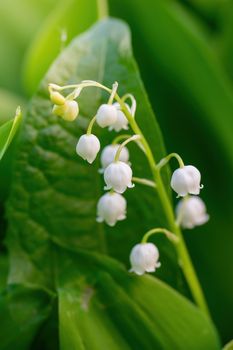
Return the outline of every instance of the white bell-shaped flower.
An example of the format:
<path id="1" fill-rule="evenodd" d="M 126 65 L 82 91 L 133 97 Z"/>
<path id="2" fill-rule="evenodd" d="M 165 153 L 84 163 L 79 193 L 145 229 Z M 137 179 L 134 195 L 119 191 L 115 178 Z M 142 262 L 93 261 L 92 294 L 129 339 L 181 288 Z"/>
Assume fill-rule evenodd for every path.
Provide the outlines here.
<path id="1" fill-rule="evenodd" d="M 200 186 L 201 176 L 199 170 L 195 167 L 191 165 L 189 165 L 176 169 L 174 172 L 171 179 L 171 186 L 174 191 L 177 192 L 178 196 L 182 197 L 188 195 L 186 194 L 191 194 L 198 195 L 202 186 Z"/>
<path id="2" fill-rule="evenodd" d="M 100 144 L 99 140 L 95 135 L 91 134 L 90 135 L 86 134 L 80 137 L 76 147 L 76 151 L 79 156 L 80 156 L 85 160 L 86 160 L 91 164 L 95 159 L 100 149 Z"/>
<path id="3" fill-rule="evenodd" d="M 130 254 L 130 261 L 132 268 L 131 266 L 130 272 L 133 272 L 139 275 L 141 275 L 145 273 L 146 272 L 155 272 L 156 268 L 160 268 L 161 264 L 158 260 L 159 260 L 159 252 L 157 247 L 152 243 L 141 243 L 134 246 Z"/>
<path id="4" fill-rule="evenodd" d="M 124 130 L 128 130 L 128 121 L 124 113 L 121 109 L 120 104 L 116 102 L 112 105 L 117 109 L 117 117 L 116 122 L 109 126 L 109 131 L 114 130 L 117 132 L 118 132 L 123 129 Z M 126 104 L 125 104 L 129 111 L 130 111 L 130 107 Z"/>
<path id="5" fill-rule="evenodd" d="M 114 162 L 114 159 L 117 151 L 119 147 L 119 144 L 115 144 L 117 145 L 109 145 L 104 148 L 101 154 L 101 159 L 100 157 L 102 168 L 100 171 L 101 172 L 110 164 Z M 128 163 L 129 157 L 129 152 L 127 148 L 125 147 L 123 147 L 120 153 L 119 160 L 123 162 Z"/>
<path id="6" fill-rule="evenodd" d="M 79 107 L 77 102 L 73 100 L 66 100 L 64 104 L 58 105 L 54 105 L 53 110 L 53 114 L 54 114 L 63 118 L 64 120 L 69 121 L 73 121 L 77 118 L 79 111 Z"/>
<path id="7" fill-rule="evenodd" d="M 105 189 L 107 190 L 112 189 L 118 193 L 122 193 L 128 188 L 126 187 L 131 188 L 135 186 L 132 183 L 132 171 L 131 167 L 127 164 L 121 161 L 111 163 L 105 170 L 104 173 L 104 179 L 106 184 Z"/>
<path id="8" fill-rule="evenodd" d="M 109 226 L 114 226 L 118 220 L 119 221 L 124 220 L 126 217 L 126 201 L 124 197 L 118 193 L 114 192 L 108 192 L 99 199 L 97 206 L 97 222 L 101 222 L 105 221 Z"/>
<path id="9" fill-rule="evenodd" d="M 209 220 L 209 216 L 206 211 L 206 207 L 205 204 L 201 198 L 196 196 L 192 196 L 181 200 L 178 204 L 176 210 L 177 218 L 183 228 L 193 229 L 195 226 L 199 226 L 205 223 Z"/>
<path id="10" fill-rule="evenodd" d="M 114 124 L 116 122 L 117 118 L 117 110 L 115 106 L 114 105 L 102 104 L 99 108 L 96 115 L 96 121 L 99 126 L 103 128 Z"/>

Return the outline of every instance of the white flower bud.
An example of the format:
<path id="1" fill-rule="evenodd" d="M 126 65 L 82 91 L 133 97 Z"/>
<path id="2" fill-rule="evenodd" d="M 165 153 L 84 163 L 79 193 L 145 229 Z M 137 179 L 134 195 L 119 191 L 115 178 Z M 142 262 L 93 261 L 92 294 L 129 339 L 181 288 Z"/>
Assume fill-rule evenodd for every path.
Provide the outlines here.
<path id="1" fill-rule="evenodd" d="M 141 243 L 134 246 L 130 254 L 130 261 L 132 268 L 129 270 L 139 275 L 145 274 L 143 273 L 148 272 L 155 272 L 156 268 L 160 268 L 161 264 L 162 263 L 158 262 L 159 257 L 159 253 L 158 249 L 154 244 L 150 243 Z"/>
<path id="2" fill-rule="evenodd" d="M 117 145 L 109 145 L 104 148 L 101 154 L 101 161 L 102 169 L 100 170 L 103 170 L 110 164 L 114 162 L 114 159 L 117 151 L 119 147 L 119 144 L 115 144 Z M 125 147 L 123 147 L 120 153 L 119 160 L 123 162 L 128 163 L 129 157 L 129 152 L 127 148 Z"/>
<path id="3" fill-rule="evenodd" d="M 74 121 L 78 115 L 79 111 L 78 103 L 76 101 L 72 100 L 66 100 L 64 104 L 60 105 L 54 105 L 53 110 L 53 114 L 54 114 L 63 118 L 64 120 L 69 121 Z"/>
<path id="4" fill-rule="evenodd" d="M 97 222 L 101 222 L 105 221 L 109 226 L 114 226 L 118 220 L 119 221 L 124 220 L 126 217 L 126 201 L 124 197 L 118 193 L 112 192 L 108 192 L 99 199 L 97 206 Z"/>
<path id="5" fill-rule="evenodd" d="M 85 160 L 86 160 L 91 164 L 95 159 L 100 149 L 100 144 L 99 140 L 95 135 L 91 134 L 90 135 L 86 134 L 81 136 L 77 144 L 76 149 L 77 154 L 83 158 Z"/>
<path id="6" fill-rule="evenodd" d="M 99 108 L 96 115 L 96 121 L 99 126 L 103 128 L 111 125 L 115 123 L 117 119 L 117 110 L 115 106 L 106 104 L 102 104 Z"/>
<path id="7" fill-rule="evenodd" d="M 206 211 L 206 207 L 204 201 L 203 203 L 202 199 L 196 196 L 191 196 L 191 197 L 183 199 L 178 203 L 176 210 L 178 221 L 180 221 L 182 227 L 185 228 L 191 229 L 195 227 L 195 226 L 199 226 L 205 223 L 209 220 L 209 216 Z"/>
<path id="8" fill-rule="evenodd" d="M 185 196 L 189 193 L 190 194 L 198 195 L 202 186 L 200 186 L 201 176 L 201 175 L 199 171 L 195 166 L 190 165 L 180 168 L 176 169 L 173 174 L 171 180 L 171 186 L 174 191 L 181 197 Z"/>
<path id="9" fill-rule="evenodd" d="M 116 102 L 112 105 L 117 109 L 117 117 L 116 122 L 109 126 L 109 131 L 114 130 L 117 132 L 118 132 L 123 129 L 124 130 L 128 130 L 128 121 L 125 115 L 121 109 L 120 104 Z M 130 107 L 126 104 L 125 104 L 129 111 L 130 111 Z"/>
<path id="10" fill-rule="evenodd" d="M 118 193 L 122 193 L 128 188 L 126 187 L 131 188 L 135 186 L 132 183 L 132 170 L 129 165 L 121 161 L 111 163 L 105 170 L 104 173 L 104 179 L 106 183 L 105 189 L 107 190 L 112 189 Z"/>
<path id="11" fill-rule="evenodd" d="M 51 91 L 50 96 L 50 100 L 56 105 L 63 105 L 65 102 L 66 101 L 64 96 L 59 93 L 60 92 L 55 91 Z"/>

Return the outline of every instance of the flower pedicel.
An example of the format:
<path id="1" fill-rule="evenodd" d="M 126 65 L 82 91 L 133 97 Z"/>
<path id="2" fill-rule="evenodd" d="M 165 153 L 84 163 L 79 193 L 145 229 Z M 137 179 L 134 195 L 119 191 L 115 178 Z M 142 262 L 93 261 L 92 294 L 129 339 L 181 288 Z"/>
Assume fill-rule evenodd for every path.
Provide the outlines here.
<path id="1" fill-rule="evenodd" d="M 181 233 L 180 226 L 189 229 L 205 223 L 209 219 L 204 203 L 199 197 L 195 197 L 203 186 L 200 185 L 201 175 L 198 169 L 191 165 L 184 165 L 182 158 L 176 153 L 171 153 L 156 163 L 149 144 L 135 120 L 136 106 L 136 101 L 133 95 L 128 93 L 121 97 L 117 94 L 118 82 L 114 83 L 111 89 L 95 81 L 85 80 L 78 84 L 59 86 L 55 84 L 49 84 L 50 99 L 54 104 L 53 113 L 68 121 L 73 121 L 78 117 L 79 107 L 76 100 L 84 88 L 93 87 L 103 89 L 109 93 L 109 100 L 105 103 L 101 104 L 88 126 L 87 133 L 81 136 L 76 147 L 77 154 L 90 163 L 94 161 L 100 149 L 100 140 L 91 132 L 95 123 L 102 128 L 108 127 L 108 130 L 117 132 L 131 128 L 134 134 L 121 134 L 114 139 L 111 145 L 105 146 L 101 155 L 102 171 L 106 185 L 104 189 L 109 191 L 99 199 L 97 206 L 97 222 L 105 222 L 110 226 L 114 226 L 117 222 L 125 219 L 127 203 L 122 194 L 129 188 L 133 188 L 135 182 L 152 187 L 157 193 L 169 225 L 169 230 L 165 228 L 154 228 L 150 230 L 143 236 L 142 241 L 133 247 L 130 255 L 131 271 L 139 275 L 148 272 L 155 272 L 160 265 L 159 258 L 159 250 L 155 244 L 147 241 L 154 234 L 164 234 L 176 247 L 183 271 L 193 296 L 198 305 L 208 314 L 208 311 L 202 291 Z M 126 145 L 131 142 L 135 142 L 144 153 L 151 171 L 152 179 L 133 177 L 132 165 L 128 163 L 129 153 Z M 177 159 L 179 166 L 171 176 L 171 187 L 182 199 L 177 208 L 177 220 L 175 217 L 172 206 L 160 173 L 162 168 L 169 162 L 171 158 Z M 66 98 L 61 92 L 67 89 L 74 89 Z M 126 100 L 131 100 L 131 106 L 127 105 Z M 195 196 L 188 197 L 190 193 Z"/>

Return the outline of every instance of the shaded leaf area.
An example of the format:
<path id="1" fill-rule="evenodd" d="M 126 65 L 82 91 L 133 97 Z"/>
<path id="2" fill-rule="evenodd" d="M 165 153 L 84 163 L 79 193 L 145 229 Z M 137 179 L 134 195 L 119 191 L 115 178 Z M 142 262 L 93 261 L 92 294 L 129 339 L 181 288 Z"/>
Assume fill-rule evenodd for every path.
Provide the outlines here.
<path id="1" fill-rule="evenodd" d="M 231 79 L 233 78 L 233 66 L 232 62 L 233 56 L 233 44 L 232 40 L 233 32 L 233 5 L 232 1 L 226 1 L 222 7 L 222 9 L 219 13 L 218 20 L 219 20 L 219 24 L 221 29 L 218 36 L 216 37 L 215 46 L 221 59 L 224 64 L 225 68 Z"/>
<path id="2" fill-rule="evenodd" d="M 185 162 L 196 165 L 201 170 L 204 187 L 200 196 L 205 200 L 210 217 L 210 221 L 204 226 L 185 233 L 185 237 L 209 304 L 212 314 L 225 342 L 232 338 L 232 314 L 233 302 L 232 257 L 233 239 L 232 232 L 233 224 L 232 217 L 233 203 L 232 180 L 233 140 L 231 135 L 232 125 L 233 96 L 231 83 L 214 52 L 210 47 L 210 42 L 190 18 L 189 14 L 174 1 L 161 1 L 148 1 L 148 7 L 139 1 L 136 6 L 127 1 L 123 14 L 118 3 L 110 1 L 113 13 L 125 19 L 134 30 L 133 39 L 134 49 L 150 99 L 156 111 L 166 144 L 169 152 L 177 152 L 182 155 Z M 226 27 L 230 24 L 230 17 L 232 13 L 229 6 L 228 17 L 229 21 Z M 153 29 L 148 25 L 153 22 Z M 222 302 L 218 302 L 220 294 Z M 221 122 L 222 128 L 218 127 Z"/>
<path id="3" fill-rule="evenodd" d="M 120 223 L 113 229 L 95 222 L 96 203 L 103 190 L 104 185 L 97 170 L 100 166 L 98 160 L 91 167 L 74 153 L 78 137 L 84 132 L 90 118 L 95 114 L 98 107 L 102 102 L 107 100 L 107 95 L 93 87 L 81 93 L 80 100 L 80 114 L 77 123 L 69 123 L 51 115 L 52 104 L 49 100 L 47 88 L 49 82 L 60 84 L 79 82 L 84 79 L 93 79 L 109 86 L 116 80 L 120 83 L 119 93 L 132 92 L 138 101 L 138 107 L 136 117 L 151 145 L 157 160 L 164 156 L 165 152 L 160 132 L 147 98 L 136 66 L 132 56 L 128 29 L 121 21 L 107 20 L 96 25 L 91 30 L 74 41 L 59 57 L 48 73 L 36 95 L 30 103 L 22 132 L 15 169 L 11 195 L 8 206 L 9 233 L 7 237 L 7 244 L 10 254 L 10 282 L 29 281 L 47 285 L 51 285 L 51 257 L 49 253 L 49 240 L 53 236 L 70 245 L 96 251 L 107 251 L 111 255 L 128 264 L 128 256 L 131 248 L 142 236 L 147 229 L 157 225 L 166 227 L 167 223 L 155 192 L 139 185 L 133 190 L 127 191 L 126 195 L 128 202 L 128 219 Z M 161 260 L 166 262 L 157 274 L 176 287 L 184 288 L 180 273 L 176 263 L 176 255 L 171 244 L 162 237 L 157 241 L 161 249 Z M 131 159 L 135 176 L 151 176 L 142 152 L 134 144 L 131 148 Z M 97 128 L 93 131 L 100 136 L 102 147 L 110 142 L 117 135 Z M 164 173 L 164 180 L 168 185 L 168 174 Z"/>
<path id="4" fill-rule="evenodd" d="M 32 288 L 22 285 L 9 285 L 0 295 L 0 318 L 1 326 L 0 330 L 1 348 L 3 350 L 11 350 L 15 349 L 20 350 L 28 349 L 39 328 L 49 315 L 51 310 L 52 300 L 52 296 L 43 290 L 38 288 Z"/>
<path id="5" fill-rule="evenodd" d="M 91 254 L 80 251 L 72 252 L 57 247 L 56 253 L 59 269 L 58 276 L 59 322 L 60 344 L 62 349 L 167 349 L 219 349 L 219 342 L 213 327 L 201 312 L 185 298 L 157 279 L 149 276 L 139 277 L 129 275 L 121 265 L 112 259 L 95 254 Z"/>
<path id="6" fill-rule="evenodd" d="M 37 287 L 18 285 L 11 285 L 0 295 L 1 349 L 5 350 L 22 349 L 57 349 L 59 344 L 59 348 L 63 350 L 74 349 L 92 349 L 96 350 L 109 349 L 166 349 L 173 348 L 182 350 L 189 349 L 201 349 L 220 350 L 219 341 L 213 326 L 207 318 L 188 300 L 157 279 L 149 276 L 137 277 L 128 273 L 120 263 L 106 256 L 77 249 L 70 249 L 56 240 L 52 245 L 54 265 L 55 286 L 57 297 Z"/>

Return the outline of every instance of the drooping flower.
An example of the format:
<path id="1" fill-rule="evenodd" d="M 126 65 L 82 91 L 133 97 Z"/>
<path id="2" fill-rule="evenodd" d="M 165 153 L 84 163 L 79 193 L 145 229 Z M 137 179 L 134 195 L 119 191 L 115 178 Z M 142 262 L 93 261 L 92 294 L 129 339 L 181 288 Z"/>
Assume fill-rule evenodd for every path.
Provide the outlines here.
<path id="1" fill-rule="evenodd" d="M 117 112 L 117 117 L 116 122 L 109 126 L 109 131 L 114 130 L 117 132 L 119 132 L 121 130 L 128 130 L 128 121 L 124 113 L 121 109 L 120 104 L 116 102 L 112 105 L 116 108 Z M 129 111 L 130 111 L 130 107 L 126 104 L 125 104 Z"/>
<path id="2" fill-rule="evenodd" d="M 176 210 L 177 215 L 177 219 L 179 220 L 182 227 L 185 228 L 191 229 L 195 227 L 195 226 L 199 226 L 205 223 L 209 220 L 209 216 L 206 211 L 206 207 L 205 204 L 201 198 L 197 196 L 192 196 L 181 200 L 178 204 Z"/>
<path id="3" fill-rule="evenodd" d="M 74 100 L 66 100 L 64 104 L 58 105 L 54 105 L 53 110 L 53 114 L 54 114 L 63 118 L 64 120 L 69 121 L 74 121 L 77 117 L 79 112 L 79 108 L 78 103 Z"/>
<path id="4" fill-rule="evenodd" d="M 199 170 L 195 167 L 191 165 L 189 165 L 176 169 L 174 172 L 171 179 L 171 186 L 174 191 L 177 192 L 178 196 L 182 197 L 188 195 L 186 194 L 191 194 L 198 195 L 202 186 L 200 186 L 201 176 Z"/>
<path id="5" fill-rule="evenodd" d="M 102 104 L 99 108 L 96 115 L 96 121 L 99 126 L 103 128 L 114 124 L 116 122 L 117 118 L 117 110 L 115 106 L 114 105 Z"/>
<path id="6" fill-rule="evenodd" d="M 91 134 L 85 134 L 81 136 L 77 144 L 76 149 L 77 154 L 83 158 L 85 160 L 86 160 L 91 164 L 95 159 L 100 149 L 100 144 L 99 140 L 95 135 Z"/>
<path id="7" fill-rule="evenodd" d="M 115 145 L 109 145 L 104 148 L 101 154 L 101 159 L 102 170 L 104 170 L 107 166 L 113 162 L 117 151 L 119 147 L 119 145 L 117 144 Z M 129 157 L 129 152 L 127 148 L 125 147 L 123 147 L 120 153 L 119 160 L 123 162 L 128 163 Z"/>
<path id="8" fill-rule="evenodd" d="M 112 189 L 118 193 L 122 193 L 128 188 L 126 187 L 131 188 L 135 186 L 132 183 L 132 171 L 131 167 L 127 164 L 121 161 L 111 163 L 105 170 L 104 173 L 104 179 L 106 184 L 105 189 L 107 190 Z"/>
<path id="9" fill-rule="evenodd" d="M 159 257 L 159 252 L 157 247 L 152 243 L 141 243 L 136 245 L 135 245 L 131 251 L 130 256 L 130 262 L 132 267 L 131 267 L 130 271 L 140 275 L 144 274 L 146 272 L 153 272 L 162 265 L 159 261 L 158 263 Z"/>
<path id="10" fill-rule="evenodd" d="M 126 201 L 124 197 L 118 193 L 114 192 L 109 192 L 105 194 L 99 199 L 97 206 L 97 222 L 101 222 L 105 221 L 109 226 L 114 226 L 118 220 L 119 221 L 124 220 L 126 217 Z"/>

